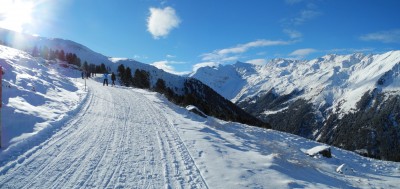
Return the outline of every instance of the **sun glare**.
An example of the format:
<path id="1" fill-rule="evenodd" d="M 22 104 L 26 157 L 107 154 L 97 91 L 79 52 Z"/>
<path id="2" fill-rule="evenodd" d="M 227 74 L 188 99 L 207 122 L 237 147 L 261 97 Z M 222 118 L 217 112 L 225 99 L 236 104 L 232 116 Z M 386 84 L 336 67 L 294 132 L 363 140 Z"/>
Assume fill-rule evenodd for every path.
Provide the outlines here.
<path id="1" fill-rule="evenodd" d="M 34 7 L 34 3 L 30 1 L 18 0 L 1 0 L 0 5 L 0 27 L 12 30 L 19 32 L 24 32 L 24 29 L 27 25 L 32 24 L 33 18 L 32 20 L 32 15 Z"/>

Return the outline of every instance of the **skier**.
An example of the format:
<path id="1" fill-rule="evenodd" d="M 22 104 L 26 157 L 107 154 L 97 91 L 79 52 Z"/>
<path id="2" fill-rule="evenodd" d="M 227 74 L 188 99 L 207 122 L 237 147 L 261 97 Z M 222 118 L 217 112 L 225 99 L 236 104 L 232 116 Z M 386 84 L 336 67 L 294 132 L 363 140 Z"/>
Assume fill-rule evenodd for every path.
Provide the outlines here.
<path id="1" fill-rule="evenodd" d="M 112 72 L 111 77 L 112 82 L 112 86 L 115 86 L 115 83 L 116 77 L 114 73 L 115 72 Z"/>
<path id="2" fill-rule="evenodd" d="M 108 74 L 106 71 L 103 76 L 104 76 L 103 86 L 106 85 L 108 86 Z"/>

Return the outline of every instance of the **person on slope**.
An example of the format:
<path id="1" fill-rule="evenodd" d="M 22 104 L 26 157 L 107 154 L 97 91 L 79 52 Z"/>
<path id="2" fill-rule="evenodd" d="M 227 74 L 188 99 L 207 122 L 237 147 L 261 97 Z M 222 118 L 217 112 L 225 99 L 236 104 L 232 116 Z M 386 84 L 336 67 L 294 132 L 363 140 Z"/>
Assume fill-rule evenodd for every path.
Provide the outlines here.
<path id="1" fill-rule="evenodd" d="M 116 77 L 114 73 L 115 72 L 112 72 L 111 77 L 112 82 L 112 86 L 115 86 L 115 83 Z"/>
<path id="2" fill-rule="evenodd" d="M 104 79 L 103 84 L 103 86 L 107 85 L 108 87 L 108 72 L 105 72 L 103 75 Z"/>

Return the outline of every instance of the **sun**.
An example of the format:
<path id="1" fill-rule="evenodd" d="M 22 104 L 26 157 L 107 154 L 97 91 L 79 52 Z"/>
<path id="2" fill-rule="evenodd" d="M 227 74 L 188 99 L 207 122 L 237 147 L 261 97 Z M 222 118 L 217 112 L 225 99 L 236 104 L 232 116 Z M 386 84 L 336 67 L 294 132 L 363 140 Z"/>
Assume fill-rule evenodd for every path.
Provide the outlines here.
<path id="1" fill-rule="evenodd" d="M 32 15 L 34 7 L 34 3 L 32 1 L 20 0 L 1 0 L 0 5 L 0 27 L 12 30 L 19 32 L 23 32 L 26 25 L 32 24 L 33 18 L 32 20 Z"/>

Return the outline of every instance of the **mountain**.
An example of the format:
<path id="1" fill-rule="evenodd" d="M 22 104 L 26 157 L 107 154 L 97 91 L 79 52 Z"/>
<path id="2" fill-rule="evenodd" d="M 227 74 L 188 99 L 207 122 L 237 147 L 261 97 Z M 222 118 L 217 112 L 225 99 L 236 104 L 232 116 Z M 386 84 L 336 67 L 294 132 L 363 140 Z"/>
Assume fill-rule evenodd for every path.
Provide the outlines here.
<path id="1" fill-rule="evenodd" d="M 291 134 L 208 117 L 199 116 L 168 101 L 167 96 L 152 91 L 123 86 L 107 87 L 102 85 L 100 76 L 85 80 L 80 78 L 80 72 L 76 66 L 57 60 L 46 60 L 19 50 L 0 45 L 0 65 L 4 68 L 3 83 L 3 101 L 1 125 L 3 145 L 0 150 L 0 188 L 397 188 L 400 176 L 400 163 L 373 160 L 339 148 L 328 146 Z M 212 91 L 197 80 L 190 79 L 186 81 L 187 90 L 195 92 Z M 214 98 L 205 93 L 211 105 Z M 330 153 L 325 157 L 321 150 L 326 150 Z M 220 100 L 221 96 L 216 96 L 215 100 Z"/>
<path id="2" fill-rule="evenodd" d="M 51 39 L 43 37 L 38 37 L 20 33 L 4 29 L 0 29 L 0 44 L 22 50 L 32 54 L 35 48 L 40 49 L 62 50 L 66 53 L 75 53 L 82 62 L 86 61 L 90 64 L 98 65 L 103 64 L 112 71 L 116 72 L 119 65 L 123 65 L 131 68 L 133 74 L 138 70 L 144 70 L 149 76 L 149 84 L 148 88 L 152 90 L 156 88 L 157 81 L 160 79 L 165 83 L 165 91 L 158 91 L 169 96 L 169 99 L 182 106 L 193 105 L 197 106 L 202 111 L 208 115 L 214 116 L 224 120 L 233 121 L 264 127 L 270 126 L 244 111 L 228 100 L 221 96 L 212 89 L 201 82 L 191 78 L 174 75 L 150 65 L 136 61 L 132 59 L 108 57 L 93 51 L 87 47 L 78 43 L 69 40 L 59 39 Z"/>
<path id="3" fill-rule="evenodd" d="M 389 160 L 400 161 L 400 130 L 398 126 L 400 122 L 400 98 L 399 94 L 400 88 L 400 51 L 392 51 L 381 54 L 367 55 L 358 53 L 346 55 L 328 55 L 311 60 L 274 59 L 264 65 L 255 65 L 247 63 L 238 62 L 232 65 L 222 65 L 211 67 L 202 67 L 190 76 L 203 82 L 253 115 L 270 123 L 273 129 L 292 133 L 329 144 L 352 150 L 364 155 Z"/>

